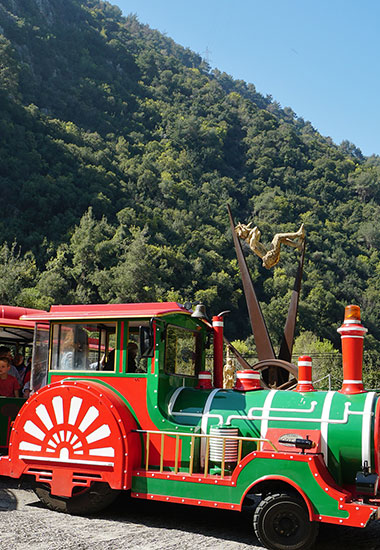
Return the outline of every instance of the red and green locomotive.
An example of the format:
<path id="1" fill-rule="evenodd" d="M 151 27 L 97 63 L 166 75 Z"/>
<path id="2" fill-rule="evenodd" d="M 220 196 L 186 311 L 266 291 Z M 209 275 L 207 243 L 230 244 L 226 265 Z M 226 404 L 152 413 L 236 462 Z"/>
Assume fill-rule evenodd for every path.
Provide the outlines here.
<path id="1" fill-rule="evenodd" d="M 111 503 L 120 491 L 130 491 L 131 497 L 240 511 L 254 494 L 262 497 L 254 513 L 253 527 L 260 541 L 268 548 L 292 550 L 312 547 L 320 521 L 362 528 L 379 516 L 378 478 L 380 471 L 380 411 L 378 394 L 364 390 L 361 380 L 363 339 L 366 329 L 361 325 L 359 307 L 348 305 L 341 331 L 343 354 L 344 384 L 340 391 L 315 391 L 311 382 L 310 357 L 300 359 L 298 383 L 295 391 L 264 389 L 258 372 L 247 370 L 239 371 L 234 389 L 222 389 L 223 349 L 223 314 L 211 320 L 176 303 L 147 303 L 74 306 L 53 306 L 50 312 L 27 316 L 36 324 L 32 385 L 34 392 L 21 409 L 13 424 L 8 455 L 0 458 L 0 474 L 16 478 L 26 475 L 35 477 L 37 496 L 51 509 L 77 514 L 96 512 Z M 207 364 L 209 349 L 213 347 L 213 377 Z"/>

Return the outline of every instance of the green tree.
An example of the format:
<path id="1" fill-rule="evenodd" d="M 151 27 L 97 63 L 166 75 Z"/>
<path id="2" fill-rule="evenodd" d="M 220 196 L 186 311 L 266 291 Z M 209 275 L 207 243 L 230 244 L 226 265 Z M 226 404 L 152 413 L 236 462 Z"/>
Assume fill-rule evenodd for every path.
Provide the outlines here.
<path id="1" fill-rule="evenodd" d="M 0 249 L 0 263 L 2 267 L 0 275 L 0 303 L 5 304 L 22 306 L 26 305 L 31 306 L 36 305 L 29 300 L 25 300 L 32 287 L 34 287 L 38 274 L 35 258 L 31 252 L 22 255 L 19 248 L 15 242 L 10 247 L 5 242 Z"/>
<path id="2" fill-rule="evenodd" d="M 124 241 L 118 264 L 109 271 L 108 278 L 104 277 L 100 290 L 103 298 L 111 301 L 120 302 L 144 302 L 155 301 L 156 297 L 157 274 L 155 266 L 155 258 L 150 253 L 146 231 L 138 228 L 130 228 L 131 234 L 131 239 Z M 108 284 L 105 284 L 106 279 Z"/>
<path id="3" fill-rule="evenodd" d="M 1 34 L 0 35 L 0 89 L 8 93 L 12 99 L 17 99 L 19 96 L 18 88 L 19 82 L 19 73 L 20 67 L 18 63 L 10 41 Z"/>

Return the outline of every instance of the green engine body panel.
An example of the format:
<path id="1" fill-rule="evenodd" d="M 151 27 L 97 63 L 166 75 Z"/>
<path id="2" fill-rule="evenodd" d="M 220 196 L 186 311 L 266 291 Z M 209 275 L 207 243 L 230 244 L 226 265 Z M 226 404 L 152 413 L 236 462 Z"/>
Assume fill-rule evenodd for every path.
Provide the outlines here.
<path id="1" fill-rule="evenodd" d="M 246 492 L 259 480 L 269 477 L 287 479 L 302 489 L 306 494 L 312 504 L 314 513 L 340 518 L 348 518 L 348 512 L 339 509 L 339 503 L 332 497 L 319 485 L 310 469 L 308 462 L 303 462 L 259 457 L 248 461 L 237 478 L 236 485 L 216 483 L 214 479 L 209 483 L 200 480 L 196 477 L 193 482 L 177 480 L 168 480 L 155 477 L 144 477 L 134 476 L 132 482 L 132 492 L 165 496 L 195 499 L 240 505 Z"/>
<path id="2" fill-rule="evenodd" d="M 210 427 L 220 424 L 238 427 L 240 436 L 260 438 L 264 436 L 269 428 L 320 431 L 325 461 L 332 476 L 339 485 L 354 484 L 356 473 L 361 470 L 364 458 L 369 458 L 370 463 L 374 463 L 373 437 L 374 425 L 374 411 L 377 400 L 374 392 L 351 395 L 345 395 L 338 392 L 309 392 L 305 393 L 264 390 L 245 392 L 230 390 L 221 390 L 216 392 L 206 412 L 208 420 L 203 425 L 203 430 L 209 432 Z M 210 393 L 185 387 L 178 396 L 172 411 L 172 418 L 181 425 L 201 426 L 204 408 Z M 369 434 L 366 448 L 365 433 Z M 245 448 L 244 455 L 250 449 Z"/>

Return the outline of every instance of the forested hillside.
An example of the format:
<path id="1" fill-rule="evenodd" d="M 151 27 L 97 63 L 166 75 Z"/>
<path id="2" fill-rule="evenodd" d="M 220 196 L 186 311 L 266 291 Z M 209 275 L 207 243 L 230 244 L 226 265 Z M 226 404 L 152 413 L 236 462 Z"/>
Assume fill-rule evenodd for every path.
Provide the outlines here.
<path id="1" fill-rule="evenodd" d="M 295 230 L 304 222 L 307 234 L 307 252 L 298 328 L 337 342 L 336 329 L 342 319 L 344 305 L 354 302 L 362 305 L 363 319 L 373 335 L 365 341 L 375 347 L 380 336 L 380 294 L 379 157 L 366 158 L 349 141 L 336 145 L 289 109 L 257 93 L 254 86 L 209 68 L 200 56 L 137 21 L 135 16 L 124 18 L 118 8 L 99 0 L 0 0 L 0 185 L 2 201 L 0 303 L 47 308 L 51 303 L 165 300 L 205 302 L 211 315 L 225 309 L 233 310 L 227 327 L 230 337 L 246 338 L 250 331 L 225 205 L 229 202 L 236 220 L 251 221 L 261 229 L 263 242 L 268 244 L 276 232 Z M 296 250 L 283 250 L 281 263 L 269 272 L 251 252 L 247 256 L 272 337 L 278 341 L 286 314 L 298 256 Z"/>

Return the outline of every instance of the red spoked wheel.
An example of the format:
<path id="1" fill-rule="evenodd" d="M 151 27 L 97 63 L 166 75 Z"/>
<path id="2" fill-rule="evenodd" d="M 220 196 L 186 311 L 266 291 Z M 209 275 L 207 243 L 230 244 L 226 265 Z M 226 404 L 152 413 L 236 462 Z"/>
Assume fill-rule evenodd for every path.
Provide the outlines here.
<path id="1" fill-rule="evenodd" d="M 131 429 L 135 428 L 131 414 L 111 390 L 95 382 L 69 381 L 48 386 L 30 398 L 16 419 L 12 433 L 11 459 L 15 472 L 34 475 L 37 483 L 35 491 L 43 503 L 54 510 L 75 514 L 87 514 L 96 512 L 108 506 L 116 497 L 121 489 L 127 489 L 128 461 L 133 452 L 137 453 L 137 446 L 128 454 L 128 439 Z"/>

